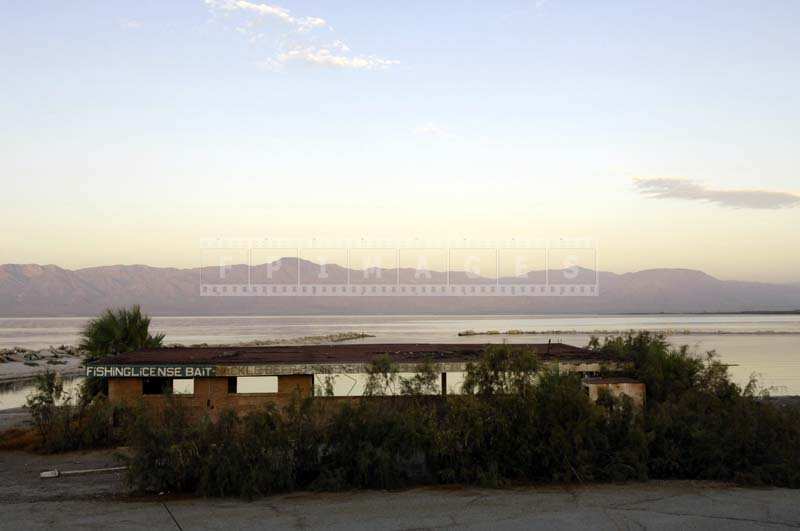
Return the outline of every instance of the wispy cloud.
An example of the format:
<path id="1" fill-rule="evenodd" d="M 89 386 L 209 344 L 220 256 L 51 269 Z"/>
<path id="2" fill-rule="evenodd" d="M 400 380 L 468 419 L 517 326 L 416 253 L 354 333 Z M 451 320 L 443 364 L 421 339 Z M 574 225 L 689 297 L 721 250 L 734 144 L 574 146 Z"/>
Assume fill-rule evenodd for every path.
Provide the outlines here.
<path id="1" fill-rule="evenodd" d="M 303 32 L 320 27 L 328 27 L 327 23 L 324 19 L 317 17 L 294 17 L 289 10 L 281 7 L 264 3 L 256 3 L 243 0 L 205 0 L 205 3 L 211 8 L 219 11 L 228 12 L 240 11 L 250 13 L 254 15 L 272 18 L 279 20 L 294 27 L 298 31 Z"/>
<path id="2" fill-rule="evenodd" d="M 236 13 L 242 17 L 235 28 L 237 32 L 247 36 L 253 44 L 263 41 L 265 36 L 262 26 L 265 21 L 272 20 L 283 24 L 286 28 L 277 32 L 276 44 L 268 57 L 257 64 L 271 70 L 281 70 L 289 64 L 303 64 L 330 68 L 368 70 L 384 69 L 399 62 L 372 55 L 360 55 L 351 53 L 350 47 L 340 39 L 330 40 L 320 39 L 313 30 L 326 29 L 330 35 L 334 30 L 324 18 L 313 16 L 296 16 L 289 10 L 279 6 L 242 0 L 205 0 L 206 5 L 215 13 L 227 16 Z"/>
<path id="3" fill-rule="evenodd" d="M 301 62 L 312 65 L 337 68 L 371 70 L 382 69 L 394 64 L 398 64 L 398 62 L 373 56 L 355 56 L 338 53 L 330 48 L 310 46 L 297 48 L 279 54 L 277 58 L 278 63 L 285 64 L 292 62 Z"/>
<path id="4" fill-rule="evenodd" d="M 773 209 L 788 208 L 800 205 L 800 196 L 791 193 L 765 190 L 726 190 L 710 188 L 689 180 L 672 178 L 634 178 L 634 185 L 639 192 L 647 197 L 659 199 L 678 199 L 709 202 L 725 207 L 736 208 L 763 209 Z"/>
<path id="5" fill-rule="evenodd" d="M 142 26 L 141 22 L 137 20 L 130 19 L 120 21 L 120 26 L 124 29 L 135 30 L 141 28 Z"/>
<path id="6" fill-rule="evenodd" d="M 414 128 L 413 132 L 418 135 L 423 137 L 446 138 L 450 136 L 447 130 L 440 126 L 432 122 L 427 123 Z"/>

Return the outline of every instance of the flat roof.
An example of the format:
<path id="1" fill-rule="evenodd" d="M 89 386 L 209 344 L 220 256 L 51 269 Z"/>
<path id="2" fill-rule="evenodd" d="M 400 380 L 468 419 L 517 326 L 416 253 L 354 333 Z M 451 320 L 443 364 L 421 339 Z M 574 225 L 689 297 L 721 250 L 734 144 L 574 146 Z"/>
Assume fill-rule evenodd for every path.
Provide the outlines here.
<path id="1" fill-rule="evenodd" d="M 583 380 L 584 384 L 601 384 L 599 385 L 608 384 L 641 384 L 642 382 L 638 380 L 632 378 L 626 377 L 590 377 Z"/>
<path id="2" fill-rule="evenodd" d="M 157 365 L 161 364 L 178 365 L 215 365 L 306 364 L 369 363 L 380 356 L 387 355 L 396 363 L 415 363 L 431 359 L 436 362 L 465 362 L 476 361 L 491 344 L 464 344 L 410 343 L 406 344 L 342 344 L 256 347 L 168 347 L 130 352 L 97 360 L 88 365 Z M 613 361 L 608 357 L 590 350 L 561 343 L 539 344 L 507 344 L 512 348 L 533 350 L 542 361 Z"/>

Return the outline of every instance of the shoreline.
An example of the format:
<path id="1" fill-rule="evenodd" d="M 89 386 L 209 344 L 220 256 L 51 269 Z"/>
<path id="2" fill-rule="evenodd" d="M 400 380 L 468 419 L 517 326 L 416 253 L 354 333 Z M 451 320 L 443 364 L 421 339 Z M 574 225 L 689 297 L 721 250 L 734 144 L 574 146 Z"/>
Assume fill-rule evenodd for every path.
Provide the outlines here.
<path id="1" fill-rule="evenodd" d="M 3 393 L 3 387 L 28 382 L 32 382 L 36 377 L 45 371 L 40 371 L 21 375 L 11 375 L 13 376 L 4 375 L 0 376 L 0 393 Z M 57 372 L 63 377 L 70 379 L 85 376 L 85 370 L 81 367 L 63 371 L 61 370 L 54 370 Z"/>
<path id="2" fill-rule="evenodd" d="M 83 363 L 85 354 L 73 346 L 63 345 L 57 348 L 52 347 L 41 349 L 29 349 L 22 347 L 14 347 L 0 350 L 0 387 L 32 380 L 38 375 L 51 370 L 65 377 L 76 377 L 84 375 Z M 220 344 L 208 343 L 192 344 L 188 347 L 255 347 L 322 344 L 347 342 L 376 337 L 372 335 L 360 332 L 342 332 L 334 334 L 306 336 L 287 339 L 269 339 Z M 185 346 L 181 344 L 165 344 L 165 348 Z"/>
<path id="3" fill-rule="evenodd" d="M 504 331 L 494 330 L 479 331 L 469 330 L 460 331 L 457 335 L 461 337 L 484 336 L 531 336 L 554 335 L 571 335 L 575 336 L 586 335 L 606 336 L 611 335 L 623 335 L 633 332 L 640 332 L 659 333 L 668 336 L 692 336 L 696 335 L 719 336 L 791 336 L 800 335 L 800 331 L 761 330 L 747 331 L 721 330 L 686 329 L 637 329 L 606 329 L 584 330 L 571 329 L 567 330 L 508 330 Z"/>
<path id="4" fill-rule="evenodd" d="M 367 316 L 380 317 L 543 317 L 572 316 L 580 317 L 593 316 L 599 317 L 660 316 L 712 316 L 719 315 L 732 316 L 741 315 L 745 316 L 760 315 L 800 315 L 800 308 L 790 310 L 756 310 L 691 312 L 693 311 L 659 312 L 565 312 L 543 313 L 487 313 L 483 312 L 473 313 L 468 312 L 422 313 L 363 313 L 359 312 L 349 313 L 296 313 L 298 314 L 236 312 L 220 315 L 209 313 L 188 314 L 183 312 L 175 313 L 148 313 L 151 318 L 230 318 L 253 317 L 277 318 L 320 317 L 363 317 Z M 92 319 L 97 315 L 61 314 L 36 314 L 0 314 L 0 319 L 16 320 L 29 319 Z"/>
<path id="5" fill-rule="evenodd" d="M 62 345 L 58 347 L 51 347 L 40 349 L 30 349 L 22 347 L 16 347 L 4 349 L 0 349 L 0 385 L 10 385 L 14 383 L 32 379 L 48 370 L 64 375 L 76 375 L 82 373 L 85 353 L 73 346 Z"/>

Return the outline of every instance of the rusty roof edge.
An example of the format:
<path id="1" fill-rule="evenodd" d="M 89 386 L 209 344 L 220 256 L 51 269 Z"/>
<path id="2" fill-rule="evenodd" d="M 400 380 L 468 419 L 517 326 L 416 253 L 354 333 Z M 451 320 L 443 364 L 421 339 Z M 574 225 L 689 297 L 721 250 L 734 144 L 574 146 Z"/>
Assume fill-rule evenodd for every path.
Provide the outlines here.
<path id="1" fill-rule="evenodd" d="M 377 344 L 352 344 L 246 347 L 172 347 L 135 351 L 90 361 L 86 365 L 112 365 L 135 364 L 166 365 L 241 365 L 271 363 L 276 364 L 292 364 L 313 363 L 318 364 L 348 362 L 370 362 L 374 356 L 387 354 L 401 362 L 433 356 L 434 360 L 463 361 L 473 361 L 492 344 L 486 343 L 477 344 L 441 343 Z M 561 343 L 543 344 L 520 343 L 507 345 L 513 348 L 530 348 L 544 359 L 577 359 L 601 362 L 614 360 L 587 349 Z"/>
<path id="2" fill-rule="evenodd" d="M 313 362 L 309 363 L 277 363 L 227 364 L 210 363 L 206 364 L 153 364 L 143 365 L 152 367 L 165 366 L 170 367 L 178 365 L 185 367 L 213 367 L 213 377 L 244 376 L 273 376 L 307 374 L 323 375 L 330 374 L 363 374 L 368 372 L 370 364 L 363 362 L 342 362 L 320 363 Z M 620 370 L 623 366 L 617 363 L 605 364 L 596 360 L 564 359 L 547 361 L 546 365 L 552 367 L 556 366 L 561 370 L 568 372 L 595 372 L 605 368 L 612 370 Z M 436 372 L 466 372 L 471 362 L 463 360 L 435 361 L 434 365 Z M 419 362 L 401 362 L 397 364 L 398 373 L 415 372 L 419 367 Z M 139 367 L 143 364 L 95 364 L 90 367 Z"/>

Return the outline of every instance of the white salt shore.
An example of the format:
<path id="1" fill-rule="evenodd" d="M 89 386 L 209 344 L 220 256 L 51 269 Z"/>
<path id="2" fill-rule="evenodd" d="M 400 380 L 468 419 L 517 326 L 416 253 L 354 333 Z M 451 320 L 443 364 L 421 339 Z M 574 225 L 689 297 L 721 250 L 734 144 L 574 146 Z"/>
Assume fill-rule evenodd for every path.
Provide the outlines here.
<path id="1" fill-rule="evenodd" d="M 81 365 L 83 361 L 82 353 L 70 347 L 63 347 L 34 350 L 18 348 L 0 350 L 0 382 L 6 382 L 31 378 L 48 370 L 65 375 L 77 375 L 83 372 Z"/>

